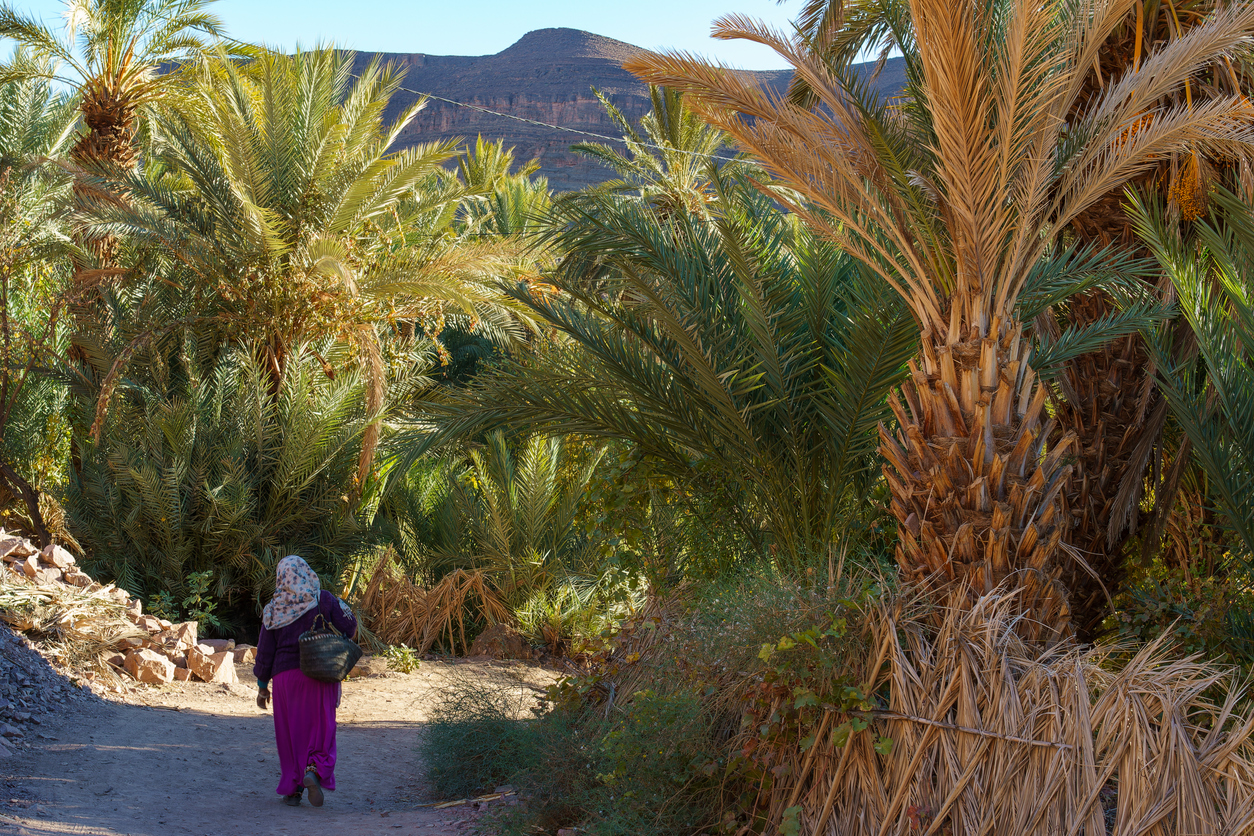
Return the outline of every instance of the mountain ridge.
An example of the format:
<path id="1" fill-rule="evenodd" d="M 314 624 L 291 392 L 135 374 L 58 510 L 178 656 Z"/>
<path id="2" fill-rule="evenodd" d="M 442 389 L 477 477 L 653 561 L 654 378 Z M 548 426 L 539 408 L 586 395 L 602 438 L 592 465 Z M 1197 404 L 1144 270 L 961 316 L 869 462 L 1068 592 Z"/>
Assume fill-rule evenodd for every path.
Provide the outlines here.
<path id="1" fill-rule="evenodd" d="M 551 28 L 531 31 L 497 54 L 478 56 L 356 52 L 354 71 L 359 72 L 375 58 L 406 69 L 406 77 L 388 109 L 391 118 L 413 104 L 422 92 L 460 103 L 456 105 L 433 98 L 398 138 L 398 147 L 458 137 L 472 142 L 477 135 L 506 141 L 520 163 L 536 158 L 543 174 L 557 192 L 582 188 L 615 176 L 592 160 L 570 151 L 570 145 L 590 138 L 571 133 L 569 129 L 613 137 L 621 135 L 592 91 L 600 90 L 633 124 L 650 110 L 647 86 L 621 68 L 623 62 L 644 49 L 621 41 L 577 29 Z M 889 93 L 900 89 L 901 59 L 890 60 L 873 84 Z M 772 71 L 743 71 L 765 85 L 782 91 L 792 74 L 789 70 Z M 470 105 L 509 116 L 493 115 L 461 105 Z M 517 121 L 510 116 L 529 120 L 540 125 Z M 860 65 L 868 75 L 872 64 Z"/>

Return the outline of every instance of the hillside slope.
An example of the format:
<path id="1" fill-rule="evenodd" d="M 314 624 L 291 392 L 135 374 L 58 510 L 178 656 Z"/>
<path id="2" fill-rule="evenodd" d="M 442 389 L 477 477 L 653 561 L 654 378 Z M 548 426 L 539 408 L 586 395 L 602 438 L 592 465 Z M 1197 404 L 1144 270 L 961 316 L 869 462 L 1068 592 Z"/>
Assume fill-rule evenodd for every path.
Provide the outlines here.
<path id="1" fill-rule="evenodd" d="M 647 88 L 621 67 L 622 62 L 640 50 L 630 44 L 578 30 L 559 28 L 532 31 L 501 53 L 485 56 L 443 56 L 380 52 L 377 57 L 406 68 L 405 89 L 392 100 L 393 113 L 413 103 L 418 91 L 533 121 L 615 137 L 621 134 L 608 118 L 592 90 L 599 89 L 634 123 L 649 110 Z M 572 190 L 607 179 L 612 175 L 592 161 L 570 151 L 571 144 L 591 138 L 432 99 L 401 137 L 402 146 L 458 136 L 472 141 L 479 134 L 514 147 L 517 160 L 538 159 L 554 190 Z M 890 60 L 876 82 L 881 89 L 894 92 L 902 87 L 902 59 Z M 791 71 L 752 72 L 763 84 L 782 89 L 787 83 Z M 377 54 L 357 53 L 357 69 L 364 67 Z"/>

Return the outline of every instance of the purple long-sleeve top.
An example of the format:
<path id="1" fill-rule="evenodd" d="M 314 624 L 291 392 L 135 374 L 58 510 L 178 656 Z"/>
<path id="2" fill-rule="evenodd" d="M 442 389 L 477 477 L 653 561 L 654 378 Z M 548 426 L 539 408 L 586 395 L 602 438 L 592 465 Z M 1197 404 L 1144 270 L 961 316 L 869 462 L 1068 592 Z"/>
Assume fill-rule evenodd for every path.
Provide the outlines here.
<path id="1" fill-rule="evenodd" d="M 354 637 L 357 627 L 356 619 L 334 594 L 322 589 L 318 606 L 305 613 L 289 624 L 272 631 L 263 626 L 260 633 L 254 671 L 259 688 L 265 688 L 275 675 L 290 670 L 299 669 L 299 636 L 312 628 L 320 612 L 325 620 L 346 636 Z"/>

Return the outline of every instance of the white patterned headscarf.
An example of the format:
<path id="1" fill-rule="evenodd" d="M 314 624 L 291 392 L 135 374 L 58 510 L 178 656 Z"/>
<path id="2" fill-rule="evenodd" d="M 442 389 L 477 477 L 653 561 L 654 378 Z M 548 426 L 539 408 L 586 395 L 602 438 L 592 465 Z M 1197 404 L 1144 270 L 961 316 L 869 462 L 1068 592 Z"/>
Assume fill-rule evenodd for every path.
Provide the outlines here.
<path id="1" fill-rule="evenodd" d="M 263 623 L 267 630 L 279 629 L 290 624 L 318 605 L 321 590 L 319 578 L 312 568 L 300 556 L 290 555 L 281 560 L 277 566 L 276 589 L 274 596 L 263 610 Z"/>

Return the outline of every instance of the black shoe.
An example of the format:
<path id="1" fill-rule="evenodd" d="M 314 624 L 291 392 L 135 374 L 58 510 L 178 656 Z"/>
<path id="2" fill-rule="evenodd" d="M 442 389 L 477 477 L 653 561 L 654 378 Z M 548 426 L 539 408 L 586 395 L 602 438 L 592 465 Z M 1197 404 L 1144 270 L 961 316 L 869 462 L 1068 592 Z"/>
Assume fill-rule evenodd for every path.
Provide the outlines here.
<path id="1" fill-rule="evenodd" d="M 300 805 L 303 792 L 303 789 L 300 788 L 294 793 L 283 797 L 283 801 L 286 805 L 295 807 Z"/>
<path id="2" fill-rule="evenodd" d="M 324 795 L 317 772 L 312 769 L 306 772 L 303 782 L 304 786 L 309 792 L 309 800 L 313 807 L 321 807 L 324 802 Z"/>

